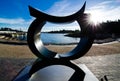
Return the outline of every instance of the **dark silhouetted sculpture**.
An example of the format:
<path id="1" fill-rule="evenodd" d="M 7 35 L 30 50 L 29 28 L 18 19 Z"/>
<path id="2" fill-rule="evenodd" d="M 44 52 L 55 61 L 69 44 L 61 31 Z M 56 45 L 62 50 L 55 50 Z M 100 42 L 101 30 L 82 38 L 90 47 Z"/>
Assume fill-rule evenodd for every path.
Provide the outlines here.
<path id="1" fill-rule="evenodd" d="M 85 2 L 81 9 L 77 12 L 72 15 L 63 17 L 52 16 L 39 11 L 35 9 L 30 6 L 29 7 L 30 12 L 31 16 L 35 17 L 36 18 L 32 23 L 29 28 L 28 31 L 27 37 L 28 45 L 31 50 L 38 58 L 30 68 L 28 68 L 29 70 L 25 69 L 23 70 L 27 70 L 22 73 L 24 74 L 20 73 L 21 75 L 15 78 L 14 81 L 28 81 L 34 73 L 38 72 L 40 70 L 49 66 L 56 65 L 63 65 L 67 67 L 69 67 L 75 71 L 73 75 L 70 77 L 68 81 L 84 81 L 85 73 L 82 69 L 75 64 L 70 61 L 81 57 L 86 54 L 86 53 L 90 48 L 92 45 L 94 39 L 92 35 L 91 31 L 86 28 L 87 27 L 85 23 L 85 19 L 86 15 L 84 13 L 86 2 Z M 70 23 L 75 21 L 77 21 L 78 25 L 79 24 L 81 31 L 83 34 L 83 35 L 80 40 L 77 46 L 71 51 L 67 53 L 63 54 L 59 54 L 55 52 L 48 50 L 44 45 L 40 38 L 40 35 L 42 27 L 47 23 L 45 22 L 58 23 Z M 52 76 L 51 78 L 53 78 Z M 40 79 L 39 81 L 41 81 Z M 50 81 L 49 79 L 48 81 Z M 22 76 L 23 75 L 25 76 Z"/>

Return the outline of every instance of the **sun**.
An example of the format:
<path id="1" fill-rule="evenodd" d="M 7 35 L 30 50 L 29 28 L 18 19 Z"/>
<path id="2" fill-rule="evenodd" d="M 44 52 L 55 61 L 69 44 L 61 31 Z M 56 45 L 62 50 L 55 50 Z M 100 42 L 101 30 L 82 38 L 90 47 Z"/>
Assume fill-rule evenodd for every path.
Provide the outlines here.
<path id="1" fill-rule="evenodd" d="M 91 10 L 90 15 L 88 19 L 88 23 L 92 25 L 96 26 L 103 22 L 104 20 L 102 12 L 98 11 L 92 11 Z"/>

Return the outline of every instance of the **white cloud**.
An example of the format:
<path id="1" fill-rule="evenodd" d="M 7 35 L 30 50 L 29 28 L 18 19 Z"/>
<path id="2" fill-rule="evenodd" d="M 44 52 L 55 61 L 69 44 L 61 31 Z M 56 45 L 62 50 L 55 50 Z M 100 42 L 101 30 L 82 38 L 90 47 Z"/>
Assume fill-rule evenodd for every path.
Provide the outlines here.
<path id="1" fill-rule="evenodd" d="M 103 17 L 100 19 L 103 19 L 103 21 L 110 20 L 115 20 L 120 19 L 120 2 L 119 2 L 116 0 L 109 0 L 96 4 L 93 5 L 95 6 L 89 6 L 87 3 L 85 12 L 88 13 L 90 13 L 99 12 L 99 15 L 102 15 L 99 17 Z M 82 2 L 79 0 L 61 0 L 58 2 L 54 3 L 54 5 L 46 11 L 48 13 L 52 15 L 60 16 L 64 16 L 72 14 L 78 11 L 82 6 L 84 2 Z M 0 24 L 2 26 L 1 24 L 4 24 L 9 26 L 24 27 L 27 29 L 33 20 L 34 19 L 26 20 L 22 18 L 8 19 L 10 18 L 0 18 Z M 75 26 L 74 24 L 70 25 L 72 26 L 71 28 Z M 87 2 L 89 3 L 88 0 Z M 94 13 L 96 14 L 98 13 Z"/>
<path id="2" fill-rule="evenodd" d="M 92 9 L 103 9 L 107 7 L 108 5 L 109 4 L 113 2 L 114 1 L 105 1 L 100 3 L 99 3 L 92 7 L 89 8 Z"/>
<path id="3" fill-rule="evenodd" d="M 90 4 L 91 1 L 87 1 L 88 5 L 87 3 L 85 11 L 85 13 L 92 13 L 90 14 L 94 13 L 96 16 L 94 17 L 99 16 L 96 18 L 98 18 L 97 20 L 101 22 L 104 22 L 102 21 L 106 22 L 108 20 L 116 20 L 120 19 L 120 4 L 119 6 L 120 2 L 119 4 L 118 1 L 112 0 L 107 0 L 105 1 L 101 1 L 103 2 L 96 4 L 92 4 L 95 6 L 91 6 L 89 5 L 88 4 Z M 70 15 L 76 12 L 81 8 L 84 3 L 84 0 L 83 2 L 76 0 L 77 1 L 73 0 L 75 1 L 69 0 L 60 0 L 60 1 L 55 3 L 52 7 L 47 10 L 47 13 L 52 14 L 50 15 L 63 16 Z M 68 26 L 71 27 L 66 29 L 68 29 L 77 28 L 75 24 L 70 25 L 72 26 Z M 60 28 L 62 27 L 57 27 Z"/>
<path id="4" fill-rule="evenodd" d="M 64 30 L 62 29 L 69 30 L 79 30 L 80 28 L 79 29 L 79 25 L 76 21 L 72 23 L 62 24 L 58 24 L 54 23 L 56 24 L 47 22 L 42 29 L 42 31 L 47 31 L 60 30 Z"/>
<path id="5" fill-rule="evenodd" d="M 100 16 L 103 17 L 103 21 L 110 20 L 115 20 L 120 19 L 120 5 L 119 5 L 120 3 L 120 2 L 119 2 L 116 0 L 107 0 L 100 3 L 96 4 L 93 5 L 95 6 L 91 6 L 87 5 L 85 12 L 88 13 L 100 12 L 98 13 L 102 15 Z M 72 0 L 62 0 L 58 2 L 57 2 L 48 10 L 46 11 L 50 14 L 60 16 L 64 16 L 72 14 L 79 10 L 82 6 L 83 3 L 78 1 L 75 2 L 74 0 L 74 4 Z M 88 3 L 90 2 L 88 1 L 87 1 Z"/>
<path id="6" fill-rule="evenodd" d="M 24 20 L 22 19 L 10 19 L 4 18 L 0 18 L 0 23 L 12 24 L 16 24 L 24 22 Z"/>
<path id="7" fill-rule="evenodd" d="M 31 22 L 32 21 L 26 21 L 26 20 L 21 18 L 13 19 L 4 18 L 0 18 L 0 23 L 7 24 L 27 24 Z"/>
<path id="8" fill-rule="evenodd" d="M 16 18 L 12 19 L 8 18 L 0 18 L 0 27 L 9 27 L 17 29 L 22 28 L 23 30 L 27 30 L 29 26 L 33 20 L 34 19 L 26 20 L 22 18 Z"/>
<path id="9" fill-rule="evenodd" d="M 99 3 L 93 6 L 93 7 L 91 7 L 86 10 L 86 13 L 90 13 L 93 14 L 93 13 L 96 14 L 96 15 L 99 14 L 98 16 L 101 16 L 102 18 L 101 17 L 102 21 L 113 20 L 114 21 L 114 20 L 117 20 L 120 19 L 120 6 L 118 6 L 118 2 L 115 1 L 104 1 L 105 2 Z M 120 4 L 120 3 L 119 4 Z M 101 14 L 101 15 L 100 14 Z"/>
<path id="10" fill-rule="evenodd" d="M 62 1 L 54 3 L 54 4 L 47 12 L 53 15 L 64 15 L 66 13 L 64 12 L 66 8 L 70 5 L 67 0 L 62 0 Z M 65 13 L 62 13 L 63 12 Z M 68 13 L 68 12 L 67 11 L 67 13 Z"/>
<path id="11" fill-rule="evenodd" d="M 61 1 L 55 3 L 50 9 L 47 10 L 48 13 L 52 15 L 56 15 L 56 16 L 66 16 L 66 15 L 70 15 L 76 12 L 82 7 L 83 3 L 80 2 L 80 4 L 78 4 L 79 2 L 74 0 L 72 1 L 72 0 L 61 0 Z M 82 5 L 81 4 L 82 4 Z"/>

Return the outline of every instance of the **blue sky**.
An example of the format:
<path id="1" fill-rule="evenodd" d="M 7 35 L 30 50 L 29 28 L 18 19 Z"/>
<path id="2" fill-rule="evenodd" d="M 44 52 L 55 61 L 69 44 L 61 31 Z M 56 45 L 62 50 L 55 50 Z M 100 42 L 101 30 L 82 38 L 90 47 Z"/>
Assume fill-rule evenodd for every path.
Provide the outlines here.
<path id="1" fill-rule="evenodd" d="M 0 27 L 9 27 L 14 29 L 18 29 L 27 30 L 30 24 L 34 19 L 34 18 L 30 16 L 29 12 L 28 5 L 30 5 L 35 8 L 46 13 L 53 15 L 60 16 L 64 16 L 72 14 L 79 10 L 81 8 L 85 1 L 87 2 L 86 7 L 86 8 L 85 12 L 88 13 L 94 14 L 94 17 L 98 23 L 99 22 L 110 20 L 116 20 L 120 19 L 120 0 L 1 0 L 0 3 Z M 63 29 L 67 26 L 68 28 L 66 29 L 75 29 L 79 28 L 77 23 L 75 22 L 70 24 L 64 25 L 54 25 L 54 28 L 53 25 L 54 24 L 48 23 L 44 26 L 46 27 L 43 27 L 43 30 L 48 30 Z M 58 28 L 55 28 L 56 27 Z"/>

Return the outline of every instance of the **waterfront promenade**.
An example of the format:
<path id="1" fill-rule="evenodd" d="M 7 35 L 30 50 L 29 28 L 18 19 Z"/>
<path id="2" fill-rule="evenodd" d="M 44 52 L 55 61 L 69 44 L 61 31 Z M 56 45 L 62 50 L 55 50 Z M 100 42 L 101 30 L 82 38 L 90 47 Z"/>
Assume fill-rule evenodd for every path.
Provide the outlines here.
<path id="1" fill-rule="evenodd" d="M 120 81 L 120 54 L 113 54 L 115 55 L 111 55 L 97 56 L 89 56 L 83 57 L 79 59 L 74 61 L 75 62 L 78 64 L 80 64 L 81 63 L 86 65 L 93 73 L 99 80 L 105 76 L 107 76 L 108 81 Z"/>
<path id="2" fill-rule="evenodd" d="M 106 44 L 102 45 L 93 45 L 91 49 L 89 51 L 85 56 L 73 61 L 77 64 L 85 64 L 93 73 L 99 80 L 105 76 L 107 76 L 108 81 L 119 81 L 120 79 L 120 75 L 119 77 L 120 71 L 120 44 L 119 42 L 115 42 L 115 43 Z M 27 45 L 11 44 L 0 44 L 0 67 L 0 81 L 11 81 L 20 70 L 27 65 L 31 64 L 36 58 L 29 49 Z M 55 46 L 48 45 L 47 47 L 48 47 L 55 50 L 57 49 L 59 52 L 62 51 L 64 52 L 72 48 L 73 48 L 74 45 L 63 46 L 59 46 L 59 48 Z"/>

